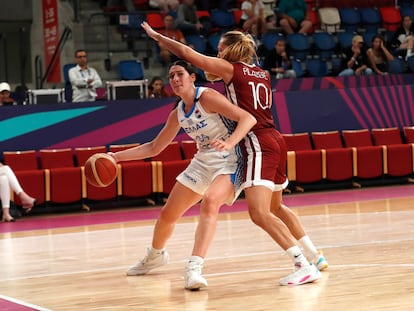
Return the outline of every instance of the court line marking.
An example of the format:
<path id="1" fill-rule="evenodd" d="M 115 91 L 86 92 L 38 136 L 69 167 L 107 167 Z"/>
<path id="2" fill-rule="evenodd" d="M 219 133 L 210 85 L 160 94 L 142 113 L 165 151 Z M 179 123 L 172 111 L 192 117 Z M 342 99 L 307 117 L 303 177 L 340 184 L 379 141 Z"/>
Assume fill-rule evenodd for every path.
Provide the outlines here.
<path id="1" fill-rule="evenodd" d="M 37 311 L 54 311 L 50 309 L 49 309 L 23 301 L 18 299 L 3 295 L 0 294 L 0 298 L 7 301 L 18 304 L 19 305 L 31 308 Z"/>

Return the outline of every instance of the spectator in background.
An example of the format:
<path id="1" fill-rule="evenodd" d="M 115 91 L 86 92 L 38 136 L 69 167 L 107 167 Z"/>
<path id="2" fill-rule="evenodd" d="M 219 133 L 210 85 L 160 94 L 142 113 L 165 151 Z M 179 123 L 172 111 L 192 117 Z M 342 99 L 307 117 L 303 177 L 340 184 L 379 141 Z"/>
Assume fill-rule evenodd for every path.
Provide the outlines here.
<path id="1" fill-rule="evenodd" d="M 170 38 L 178 41 L 186 45 L 186 41 L 184 35 L 181 30 L 175 28 L 174 23 L 174 17 L 171 15 L 166 15 L 164 18 L 164 24 L 165 28 L 159 32 L 166 36 Z M 178 60 L 178 58 L 168 50 L 166 49 L 161 45 L 159 45 L 159 47 L 160 51 L 159 51 L 162 64 L 165 66 L 177 60 Z"/>
<path id="2" fill-rule="evenodd" d="M 167 13 L 172 11 L 176 11 L 179 5 L 179 1 L 177 0 L 149 0 L 148 5 L 149 3 L 149 7 L 153 9 L 158 9 L 162 11 L 160 12 Z"/>
<path id="3" fill-rule="evenodd" d="M 392 48 L 395 48 L 397 54 L 402 56 L 406 59 L 413 55 L 414 41 L 414 25 L 410 16 L 403 16 L 402 23 L 400 27 L 395 31 L 392 41 Z"/>
<path id="4" fill-rule="evenodd" d="M 286 42 L 283 38 L 276 41 L 274 49 L 270 50 L 264 58 L 263 69 L 267 70 L 272 76 L 278 79 L 285 78 L 296 78 L 296 73 L 292 68 L 292 64 L 288 54 L 286 50 Z"/>
<path id="5" fill-rule="evenodd" d="M 369 75 L 373 74 L 372 69 L 367 65 L 369 64 L 365 46 L 364 45 L 364 41 L 362 36 L 357 35 L 352 38 L 352 45 L 345 51 L 344 66 L 343 64 L 344 69 L 339 73 L 339 76 L 352 76 Z"/>
<path id="6" fill-rule="evenodd" d="M 384 75 L 388 74 L 388 61 L 392 61 L 394 58 L 385 45 L 384 39 L 381 35 L 377 34 L 372 39 L 371 48 L 368 49 L 366 53 L 367 53 L 368 59 L 370 66 L 374 72 L 378 75 Z"/>
<path id="7" fill-rule="evenodd" d="M 76 66 L 70 69 L 68 73 L 70 82 L 72 86 L 73 93 L 72 102 L 84 102 L 95 101 L 97 95 L 96 88 L 101 87 L 102 83 L 100 76 L 94 68 L 88 66 L 87 61 L 87 54 L 85 50 L 80 49 L 75 52 L 75 60 L 77 64 Z"/>
<path id="8" fill-rule="evenodd" d="M 1 83 L 0 84 L 0 106 L 5 106 L 16 105 L 16 103 L 13 98 L 10 97 L 11 93 L 10 94 L 11 89 L 9 84 L 7 82 L 3 82 Z"/>
<path id="9" fill-rule="evenodd" d="M 181 30 L 184 35 L 192 35 L 197 34 L 205 36 L 208 36 L 209 32 L 211 28 L 211 22 L 205 19 L 202 23 L 199 19 L 197 13 L 198 7 L 194 4 L 194 0 L 183 0 L 179 6 L 177 12 L 176 24 L 177 28 Z"/>
<path id="10" fill-rule="evenodd" d="M 148 98 L 159 98 L 170 97 L 171 95 L 165 90 L 162 78 L 158 76 L 154 76 L 151 81 L 148 87 Z"/>
<path id="11" fill-rule="evenodd" d="M 280 0 L 277 10 L 278 14 L 279 23 L 283 31 L 287 34 L 291 34 L 295 32 L 301 33 L 305 34 L 309 32 L 312 27 L 312 22 L 310 21 L 308 9 L 306 2 L 303 0 Z"/>
<path id="12" fill-rule="evenodd" d="M 242 13 L 240 21 L 239 26 L 244 32 L 248 32 L 254 36 L 259 37 L 266 32 L 266 22 L 264 14 L 264 5 L 262 0 L 246 0 L 242 2 L 241 7 Z"/>

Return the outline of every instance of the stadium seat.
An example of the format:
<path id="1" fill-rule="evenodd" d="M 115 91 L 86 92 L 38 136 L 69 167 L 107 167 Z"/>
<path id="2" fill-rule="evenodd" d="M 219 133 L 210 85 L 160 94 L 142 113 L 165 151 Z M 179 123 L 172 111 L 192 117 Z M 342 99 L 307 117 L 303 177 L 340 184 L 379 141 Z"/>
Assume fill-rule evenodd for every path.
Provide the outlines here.
<path id="1" fill-rule="evenodd" d="M 360 28 L 361 24 L 361 17 L 359 12 L 357 8 L 349 8 L 341 7 L 343 8 L 339 8 L 339 12 L 341 21 L 341 29 L 343 29 L 348 32 L 355 32 Z"/>
<path id="2" fill-rule="evenodd" d="M 348 48 L 351 47 L 353 38 L 355 34 L 351 32 L 347 32 L 346 31 L 342 32 L 338 32 L 337 35 L 338 42 L 340 49 L 344 51 Z"/>
<path id="3" fill-rule="evenodd" d="M 153 29 L 158 30 L 162 29 L 165 27 L 163 19 L 163 17 L 161 14 L 161 13 L 156 12 L 150 13 L 150 12 L 146 14 L 146 19 L 148 23 Z"/>
<path id="4" fill-rule="evenodd" d="M 82 177 L 81 168 L 74 165 L 74 155 L 71 148 L 65 148 L 61 149 L 43 149 L 39 150 L 41 167 L 48 170 L 46 176 L 46 194 L 51 196 L 46 198 L 46 201 L 50 201 L 54 203 L 72 203 L 79 202 L 83 199 L 82 188 Z"/>
<path id="5" fill-rule="evenodd" d="M 309 55 L 310 57 L 310 53 L 311 47 L 309 39 L 307 35 L 299 33 L 295 33 L 287 35 L 287 41 L 288 47 L 290 51 L 290 54 L 293 58 L 298 59 L 302 61 L 306 60 Z"/>
<path id="6" fill-rule="evenodd" d="M 393 7 L 381 7 L 379 8 L 381 16 L 381 17 L 383 24 L 383 28 L 387 29 L 386 30 L 394 32 L 401 24 L 401 20 L 402 20 L 399 8 Z"/>
<path id="7" fill-rule="evenodd" d="M 191 140 L 185 140 L 181 141 L 181 146 L 184 159 L 192 159 L 195 154 L 197 151 L 197 145 L 195 141 Z"/>
<path id="8" fill-rule="evenodd" d="M 266 32 L 268 33 L 263 34 L 261 40 L 262 43 L 266 50 L 267 51 L 269 51 L 275 48 L 275 44 L 279 39 L 283 39 L 284 38 L 283 34 L 271 32 Z"/>
<path id="9" fill-rule="evenodd" d="M 26 192 L 37 199 L 37 204 L 41 204 L 45 202 L 46 198 L 46 189 L 45 170 L 39 169 L 38 160 L 38 156 L 36 150 L 28 150 L 24 151 L 3 151 L 3 160 L 5 165 L 9 165 L 14 172 L 21 185 Z M 14 202 L 18 205 L 22 205 L 18 196 L 14 197 Z"/>
<path id="10" fill-rule="evenodd" d="M 384 160 L 384 173 L 392 177 L 409 177 L 413 173 L 412 146 L 411 144 L 403 144 L 401 133 L 397 127 L 392 128 L 375 128 L 371 130 L 373 137 L 374 145 L 383 146 Z"/>
<path id="11" fill-rule="evenodd" d="M 159 154 L 158 155 L 151 158 L 152 161 L 172 161 L 183 160 L 183 158 L 180 145 L 178 141 L 173 141 Z"/>
<path id="12" fill-rule="evenodd" d="M 77 166 L 80 166 L 82 169 L 82 178 L 83 198 L 94 201 L 98 201 L 116 199 L 117 195 L 117 183 L 115 182 L 110 185 L 106 187 L 96 187 L 86 182 L 84 175 L 84 165 L 88 158 L 94 154 L 99 153 L 106 153 L 107 151 L 106 146 L 95 146 L 93 147 L 80 147 L 74 148 L 74 152 Z"/>
<path id="13" fill-rule="evenodd" d="M 288 149 L 287 172 L 289 181 L 292 183 L 296 191 L 303 191 L 306 184 L 318 183 L 323 180 L 322 159 L 322 154 L 321 150 L 312 150 L 311 140 L 308 133 L 298 133 L 294 134 L 282 134 L 286 143 Z"/>
<path id="14" fill-rule="evenodd" d="M 336 51 L 336 46 L 335 37 L 331 33 L 325 32 L 315 32 L 312 36 L 314 44 L 315 44 L 316 54 L 323 60 L 330 60 L 335 53 Z"/>
<path id="15" fill-rule="evenodd" d="M 291 59 L 292 67 L 293 70 L 295 71 L 297 79 L 299 77 L 303 77 L 304 75 L 304 70 L 305 64 L 300 61 L 301 60 Z"/>
<path id="16" fill-rule="evenodd" d="M 382 21 L 380 12 L 378 8 L 372 7 L 368 7 L 364 8 L 360 8 L 359 11 L 361 18 L 361 26 L 365 31 L 369 32 L 378 33 L 378 32 L 382 26 Z"/>
<path id="17" fill-rule="evenodd" d="M 404 133 L 405 143 L 414 144 L 414 126 L 404 126 L 403 129 Z"/>
<path id="18" fill-rule="evenodd" d="M 236 24 L 234 15 L 232 11 L 228 10 L 225 10 L 215 9 L 210 11 L 212 25 L 214 29 L 215 28 L 218 29 L 220 33 L 221 33 L 225 32 L 229 30 L 233 30 L 237 25 Z"/>
<path id="19" fill-rule="evenodd" d="M 159 163 L 141 160 L 135 160 L 131 161 L 119 162 L 120 167 L 119 172 L 118 181 L 117 196 L 125 198 L 142 198 L 146 199 L 147 203 L 154 206 L 157 199 L 158 191 L 158 169 Z M 140 145 L 137 143 L 135 144 L 130 144 L 110 145 L 108 149 L 112 152 L 116 152 L 131 148 Z"/>
<path id="20" fill-rule="evenodd" d="M 388 72 L 391 74 L 400 74 L 406 72 L 406 62 L 400 57 L 393 57 L 395 58 L 391 61 L 388 61 L 389 68 Z"/>
<path id="21" fill-rule="evenodd" d="M 200 53 L 204 54 L 206 52 L 207 48 L 207 44 L 206 40 L 203 36 L 199 35 L 186 35 L 185 37 L 187 44 L 193 47 L 193 49 Z"/>
<path id="22" fill-rule="evenodd" d="M 322 7 L 318 9 L 320 28 L 323 32 L 324 31 L 332 33 L 335 33 L 340 29 L 341 25 L 341 19 L 340 17 L 338 8 L 334 7 Z"/>
<path id="23" fill-rule="evenodd" d="M 307 59 L 305 62 L 306 69 L 307 75 L 308 75 L 312 77 L 323 77 L 328 75 L 328 66 L 326 61 L 319 58 L 316 58 L 312 59 Z"/>
<path id="24" fill-rule="evenodd" d="M 144 70 L 141 62 L 136 60 L 123 60 L 118 63 L 119 78 L 122 80 L 140 80 L 144 79 Z"/>
<path id="25" fill-rule="evenodd" d="M 353 151 L 353 163 L 354 177 L 361 179 L 375 179 L 383 176 L 383 152 L 381 146 L 374 146 L 373 144 L 370 130 L 366 129 L 362 129 L 360 130 L 342 130 L 342 136 L 345 147 L 351 147 Z"/>
<path id="26" fill-rule="evenodd" d="M 207 41 L 208 39 L 208 44 L 209 50 L 210 50 L 212 55 L 216 56 L 218 52 L 218 44 L 220 40 L 221 36 L 222 35 L 218 33 L 214 33 L 209 35 Z"/>
<path id="27" fill-rule="evenodd" d="M 353 176 L 353 167 L 352 148 L 343 148 L 341 137 L 338 131 L 329 131 L 327 132 L 312 132 L 311 134 L 315 149 L 322 150 L 323 170 L 324 172 L 323 177 L 330 181 L 339 181 L 343 182 L 352 180 Z"/>
<path id="28" fill-rule="evenodd" d="M 412 57 L 408 57 L 407 60 L 407 64 L 409 69 L 411 73 L 414 73 L 414 56 L 410 56 Z"/>
<path id="29" fill-rule="evenodd" d="M 410 6 L 401 6 L 400 9 L 400 13 L 401 17 L 408 16 L 410 16 L 413 21 L 414 19 L 414 8 L 411 4 Z"/>

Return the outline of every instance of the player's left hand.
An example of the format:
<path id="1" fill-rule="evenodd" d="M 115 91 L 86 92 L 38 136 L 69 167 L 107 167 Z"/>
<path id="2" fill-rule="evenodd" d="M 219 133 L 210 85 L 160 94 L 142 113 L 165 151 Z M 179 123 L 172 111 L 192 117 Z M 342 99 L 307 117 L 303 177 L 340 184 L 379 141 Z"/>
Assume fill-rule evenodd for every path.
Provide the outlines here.
<path id="1" fill-rule="evenodd" d="M 214 148 L 219 151 L 227 151 L 233 148 L 233 146 L 225 141 L 217 139 L 218 140 L 213 140 L 210 145 Z"/>

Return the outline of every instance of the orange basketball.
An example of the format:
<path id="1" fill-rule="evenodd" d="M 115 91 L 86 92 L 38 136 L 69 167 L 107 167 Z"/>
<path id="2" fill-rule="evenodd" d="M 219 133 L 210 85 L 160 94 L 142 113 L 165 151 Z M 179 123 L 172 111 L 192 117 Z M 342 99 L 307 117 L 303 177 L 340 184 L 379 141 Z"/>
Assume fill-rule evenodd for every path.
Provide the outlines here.
<path id="1" fill-rule="evenodd" d="M 103 153 L 98 153 L 93 155 L 85 162 L 84 169 L 86 180 L 92 185 L 98 187 L 106 187 L 110 185 L 116 179 L 118 172 L 117 165 L 115 161 L 110 155 Z"/>

